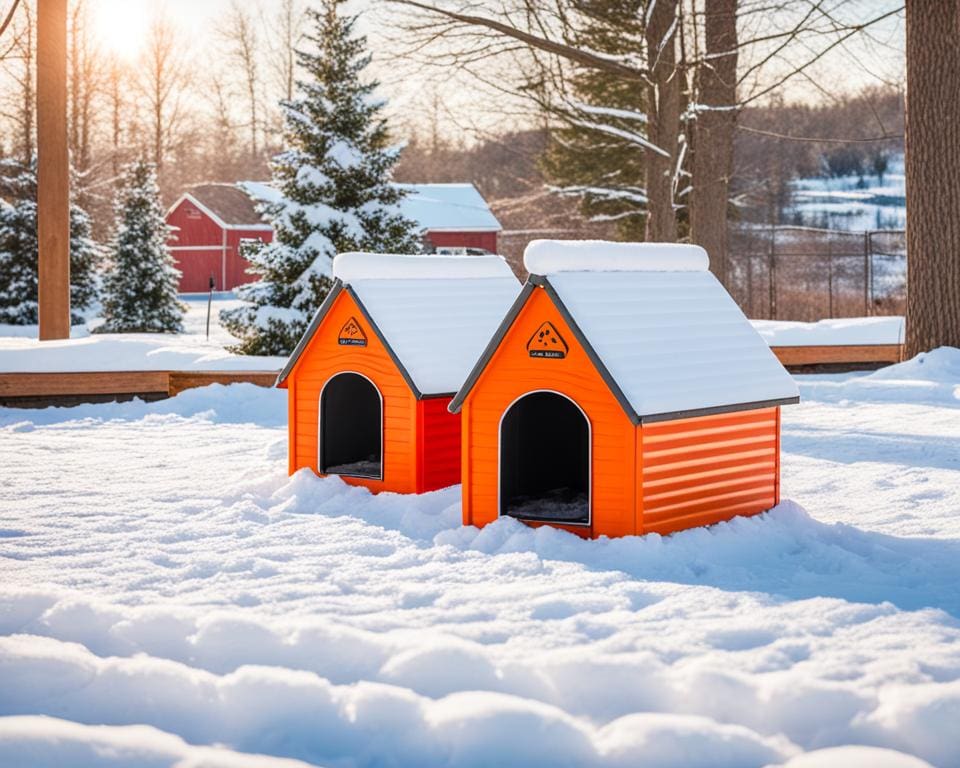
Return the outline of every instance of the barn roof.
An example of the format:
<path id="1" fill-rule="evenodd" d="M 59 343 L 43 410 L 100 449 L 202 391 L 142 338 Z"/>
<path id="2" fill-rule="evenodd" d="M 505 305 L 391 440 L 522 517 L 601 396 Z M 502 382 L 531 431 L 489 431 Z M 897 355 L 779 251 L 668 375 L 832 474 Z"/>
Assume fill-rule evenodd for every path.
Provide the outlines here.
<path id="1" fill-rule="evenodd" d="M 419 223 L 423 229 L 431 231 L 501 231 L 501 226 L 485 200 L 472 183 L 451 183 L 447 184 L 399 184 L 395 185 L 408 193 L 400 203 L 401 212 L 408 218 Z"/>
<path id="2" fill-rule="evenodd" d="M 234 227 L 248 226 L 257 227 L 262 226 L 266 223 L 256 209 L 254 201 L 244 190 L 233 184 L 215 183 L 207 183 L 194 186 L 185 193 L 197 202 L 224 225 Z"/>
<path id="3" fill-rule="evenodd" d="M 796 384 L 717 279 L 708 271 L 708 257 L 700 247 L 668 244 L 622 244 L 593 241 L 577 242 L 533 241 L 523 257 L 532 278 L 450 406 L 457 411 L 532 291 L 538 286 L 546 290 L 574 334 L 631 419 L 636 423 L 796 402 L 799 394 Z"/>
<path id="4" fill-rule="evenodd" d="M 487 203 L 473 184 L 467 183 L 446 184 L 398 184 L 394 185 L 407 193 L 398 205 L 402 214 L 418 224 L 422 230 L 432 231 L 477 232 L 497 232 L 501 230 L 501 225 L 491 211 Z M 255 202 L 276 203 L 282 199 L 281 193 L 268 182 L 247 182 L 239 182 L 238 187 Z"/>
<path id="5" fill-rule="evenodd" d="M 277 380 L 280 385 L 288 377 L 339 293 L 345 290 L 354 298 L 372 329 L 384 345 L 417 397 L 453 394 L 461 387 L 474 363 L 518 293 L 520 283 L 500 256 L 421 256 L 350 253 L 337 256 L 334 261 L 335 287 L 314 318 Z"/>

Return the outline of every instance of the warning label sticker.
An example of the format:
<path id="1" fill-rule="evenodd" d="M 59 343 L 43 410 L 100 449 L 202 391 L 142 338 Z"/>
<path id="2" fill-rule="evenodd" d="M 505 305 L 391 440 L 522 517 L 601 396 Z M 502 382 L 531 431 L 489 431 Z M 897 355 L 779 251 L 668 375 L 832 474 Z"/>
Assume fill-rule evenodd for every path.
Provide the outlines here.
<path id="1" fill-rule="evenodd" d="M 355 318 L 351 317 L 340 330 L 338 338 L 338 344 L 344 346 L 367 346 L 367 337 L 363 330 Z"/>
<path id="2" fill-rule="evenodd" d="M 565 358 L 568 351 L 568 345 L 550 322 L 544 322 L 529 340 L 527 344 L 527 349 L 530 357 L 560 359 Z"/>

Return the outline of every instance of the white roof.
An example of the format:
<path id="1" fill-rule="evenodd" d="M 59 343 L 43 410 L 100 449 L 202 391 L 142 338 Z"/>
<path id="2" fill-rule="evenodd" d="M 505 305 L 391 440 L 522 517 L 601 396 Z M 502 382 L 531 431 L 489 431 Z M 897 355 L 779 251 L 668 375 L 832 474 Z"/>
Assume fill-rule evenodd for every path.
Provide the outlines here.
<path id="1" fill-rule="evenodd" d="M 439 231 L 486 231 L 499 232 L 502 227 L 477 189 L 471 183 L 425 184 L 393 184 L 408 193 L 399 203 L 400 213 L 419 224 L 422 230 Z M 245 181 L 237 184 L 256 200 L 268 203 L 276 203 L 282 200 L 282 194 L 269 182 L 257 182 Z"/>
<path id="2" fill-rule="evenodd" d="M 456 231 L 501 231 L 501 226 L 484 199 L 473 185 L 468 183 L 456 184 L 395 184 L 408 193 L 400 203 L 400 209 L 404 216 L 417 222 L 425 230 L 439 231 L 443 230 Z"/>
<path id="3" fill-rule="evenodd" d="M 334 261 L 334 274 L 353 290 L 420 392 L 427 395 L 454 393 L 460 388 L 519 293 L 520 284 L 509 267 L 500 256 L 410 256 L 352 253 L 339 256 Z"/>
<path id="4" fill-rule="evenodd" d="M 333 264 L 333 276 L 346 283 L 368 279 L 429 279 L 515 278 L 513 273 L 502 257 L 495 255 L 440 255 L 430 254 L 420 255 L 349 252 L 335 256 Z"/>
<path id="5" fill-rule="evenodd" d="M 526 266 L 548 270 L 548 280 L 637 415 L 641 417 L 798 397 L 797 385 L 716 278 L 706 268 L 705 258 L 699 270 L 692 267 L 702 249 L 682 246 L 665 250 L 662 244 L 638 244 L 623 248 L 611 247 L 607 254 L 603 244 L 591 243 L 589 248 L 558 244 L 555 257 L 551 255 L 552 244 L 540 242 L 534 250 L 533 259 L 525 258 Z M 674 252 L 684 269 L 675 271 L 664 271 L 662 256 Z M 588 271 L 600 260 L 609 271 Z M 576 271 L 575 250 L 584 258 Z"/>
<path id="6" fill-rule="evenodd" d="M 529 243 L 524 254 L 524 265 L 530 273 L 545 276 L 563 272 L 604 271 L 702 271 L 709 269 L 709 260 L 706 251 L 701 246 L 671 243 L 626 243 L 591 240 L 568 241 L 534 240 Z"/>

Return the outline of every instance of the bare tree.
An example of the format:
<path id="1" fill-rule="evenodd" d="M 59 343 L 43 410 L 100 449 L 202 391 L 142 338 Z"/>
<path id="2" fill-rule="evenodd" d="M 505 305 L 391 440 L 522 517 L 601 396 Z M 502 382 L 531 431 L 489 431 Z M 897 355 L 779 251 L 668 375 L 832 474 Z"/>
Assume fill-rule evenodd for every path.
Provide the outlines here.
<path id="1" fill-rule="evenodd" d="M 694 114 L 691 167 L 693 182 L 690 194 L 690 237 L 693 242 L 703 247 L 710 256 L 713 270 L 722 282 L 726 280 L 728 249 L 727 213 L 730 181 L 733 171 L 735 133 L 737 124 L 737 76 L 738 54 L 737 22 L 738 0 L 705 0 L 703 18 L 704 56 L 696 72 L 696 101 L 692 110 Z"/>
<path id="2" fill-rule="evenodd" d="M 139 86 L 147 116 L 147 124 L 151 135 L 150 156 L 157 168 L 162 184 L 164 163 L 169 146 L 182 122 L 182 102 L 186 68 L 183 41 L 179 39 L 169 20 L 157 15 L 151 25 L 145 44 L 144 52 L 139 67 Z"/>
<path id="3" fill-rule="evenodd" d="M 908 283 L 906 351 L 909 356 L 940 346 L 960 347 L 960 181 L 960 2 L 956 0 L 908 0 L 906 26 L 907 76 L 906 157 Z"/>
<path id="4" fill-rule="evenodd" d="M 243 80 L 247 105 L 249 137 L 249 152 L 252 160 L 258 159 L 258 112 L 260 84 L 258 65 L 260 57 L 260 47 L 256 21 L 248 6 L 243 5 L 237 0 L 232 0 L 221 34 L 226 43 L 229 56 Z"/>
<path id="5" fill-rule="evenodd" d="M 291 101 L 294 95 L 297 63 L 295 51 L 302 37 L 302 26 L 305 12 L 301 0 L 279 0 L 278 6 L 274 14 L 265 20 L 264 26 L 272 30 L 268 42 L 269 54 L 268 58 L 269 68 L 281 99 L 285 101 Z"/>
<path id="6" fill-rule="evenodd" d="M 677 69 L 676 50 L 676 35 L 679 23 L 677 0 L 648 0 L 644 10 L 646 21 L 646 62 L 649 75 L 647 90 L 647 137 L 652 146 L 648 151 L 645 171 L 648 206 L 646 225 L 646 240 L 659 242 L 674 242 L 677 238 L 677 225 L 674 204 L 675 181 L 679 172 L 680 102 L 681 76 Z"/>
<path id="7" fill-rule="evenodd" d="M 68 130 L 69 146 L 73 168 L 83 176 L 90 171 L 92 164 L 92 142 L 94 130 L 94 103 L 102 84 L 103 74 L 100 63 L 101 57 L 90 38 L 89 9 L 86 0 L 75 0 L 68 14 L 68 97 L 69 103 Z M 78 189 L 78 196 L 82 205 L 86 205 L 86 191 L 82 183 Z"/>
<path id="8" fill-rule="evenodd" d="M 21 0 L 9 22 L 9 27 L 5 36 L 2 61 L 4 70 L 12 86 L 5 90 L 3 101 L 3 115 L 12 124 L 13 148 L 23 164 L 29 164 L 35 152 L 35 129 L 36 86 L 35 79 L 36 51 L 35 8 L 26 0 Z M 10 40 L 5 39 L 9 34 Z"/>

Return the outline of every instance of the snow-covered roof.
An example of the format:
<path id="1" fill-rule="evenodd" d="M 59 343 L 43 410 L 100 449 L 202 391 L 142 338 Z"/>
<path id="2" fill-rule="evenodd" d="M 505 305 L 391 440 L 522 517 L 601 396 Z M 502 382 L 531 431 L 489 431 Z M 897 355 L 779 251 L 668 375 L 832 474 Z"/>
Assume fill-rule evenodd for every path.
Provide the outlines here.
<path id="1" fill-rule="evenodd" d="M 421 229 L 429 231 L 500 231 L 502 227 L 475 186 L 469 183 L 450 183 L 446 184 L 394 184 L 407 193 L 399 205 L 401 213 L 406 217 L 418 223 Z M 282 195 L 270 182 L 239 182 L 238 186 L 258 202 L 275 203 L 282 200 Z"/>
<path id="2" fill-rule="evenodd" d="M 465 256 L 453 255 L 405 255 L 352 252 L 337 255 L 334 260 L 333 275 L 345 283 L 374 279 L 421 279 L 425 280 L 442 279 L 496 278 L 513 277 L 513 272 L 500 256 L 490 255 Z"/>
<path id="3" fill-rule="evenodd" d="M 453 183 L 449 184 L 396 184 L 407 193 L 400 204 L 401 212 L 408 218 L 419 223 L 423 229 L 433 231 L 501 231 L 501 226 L 484 199 L 474 185 L 469 183 Z"/>
<path id="4" fill-rule="evenodd" d="M 591 240 L 576 241 L 533 240 L 529 243 L 524 253 L 524 264 L 529 273 L 546 276 L 563 272 L 658 271 L 706 271 L 709 267 L 709 259 L 705 250 L 699 246 L 673 243 L 626 243 Z"/>
<path id="5" fill-rule="evenodd" d="M 425 256 L 350 253 L 337 256 L 334 261 L 335 288 L 313 321 L 278 379 L 279 384 L 287 377 L 323 319 L 337 293 L 345 289 L 354 297 L 417 395 L 453 394 L 461 387 L 474 364 L 518 294 L 519 283 L 506 262 L 500 256 Z"/>
<path id="6" fill-rule="evenodd" d="M 531 285 L 543 285 L 632 420 L 639 421 L 737 409 L 742 406 L 795 401 L 799 394 L 796 384 L 717 279 L 707 269 L 706 253 L 698 247 L 655 244 L 576 243 L 537 241 L 525 253 L 525 265 L 531 273 Z M 496 345 L 492 343 L 453 402 L 453 408 L 459 408 Z M 505 321 L 499 332 L 501 339 L 510 325 Z"/>

